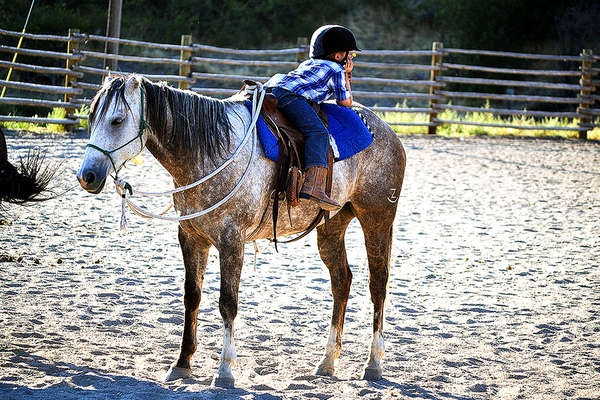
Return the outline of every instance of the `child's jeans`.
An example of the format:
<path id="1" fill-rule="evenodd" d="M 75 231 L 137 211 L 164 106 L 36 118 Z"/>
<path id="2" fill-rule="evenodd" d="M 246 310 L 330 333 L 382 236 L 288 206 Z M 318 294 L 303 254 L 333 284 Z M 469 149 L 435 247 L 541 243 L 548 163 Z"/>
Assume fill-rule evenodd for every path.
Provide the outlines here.
<path id="1" fill-rule="evenodd" d="M 324 167 L 328 166 L 327 159 L 329 147 L 329 132 L 319 117 L 304 97 L 295 94 L 285 89 L 274 87 L 271 91 L 278 101 L 278 107 L 282 112 L 305 136 L 305 167 L 317 166 Z"/>

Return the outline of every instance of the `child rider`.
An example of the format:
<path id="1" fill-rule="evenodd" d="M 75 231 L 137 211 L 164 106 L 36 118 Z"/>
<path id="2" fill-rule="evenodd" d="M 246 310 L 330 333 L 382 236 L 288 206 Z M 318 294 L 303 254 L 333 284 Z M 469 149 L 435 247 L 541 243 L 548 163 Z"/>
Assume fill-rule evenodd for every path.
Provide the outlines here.
<path id="1" fill-rule="evenodd" d="M 306 169 L 305 180 L 300 193 L 300 198 L 315 200 L 322 209 L 332 211 L 342 207 L 324 192 L 328 166 L 329 132 L 309 103 L 322 103 L 333 95 L 338 105 L 352 107 L 352 96 L 350 82 L 353 65 L 351 51 L 358 49 L 354 35 L 349 29 L 338 25 L 326 25 L 317 29 L 311 37 L 309 59 L 303 62 L 294 70 L 286 74 L 279 74 L 270 79 L 266 85 L 277 99 L 279 109 L 305 136 L 305 165 Z"/>

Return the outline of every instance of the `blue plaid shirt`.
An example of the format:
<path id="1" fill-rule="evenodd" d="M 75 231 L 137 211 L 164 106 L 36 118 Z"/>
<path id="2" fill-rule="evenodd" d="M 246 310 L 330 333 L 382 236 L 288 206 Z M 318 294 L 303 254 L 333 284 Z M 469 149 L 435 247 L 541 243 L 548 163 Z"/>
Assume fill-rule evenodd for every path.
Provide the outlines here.
<path id="1" fill-rule="evenodd" d="M 274 76 L 267 82 L 266 86 L 283 88 L 314 102 L 320 103 L 326 100 L 333 95 L 336 100 L 344 100 L 349 99 L 351 95 L 346 86 L 346 76 L 344 68 L 339 64 L 335 62 L 327 60 L 311 58 L 303 62 L 294 70 L 286 74 L 278 74 Z"/>

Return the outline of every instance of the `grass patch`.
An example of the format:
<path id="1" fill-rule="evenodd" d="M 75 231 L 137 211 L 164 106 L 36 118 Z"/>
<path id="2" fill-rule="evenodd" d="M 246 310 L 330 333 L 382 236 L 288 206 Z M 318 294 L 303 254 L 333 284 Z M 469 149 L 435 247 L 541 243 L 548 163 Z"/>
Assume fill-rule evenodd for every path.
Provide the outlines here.
<path id="1" fill-rule="evenodd" d="M 50 123 L 46 124 L 23 122 L 15 122 L 10 121 L 6 122 L 0 122 L 0 126 L 1 126 L 9 130 L 34 132 L 39 133 L 63 133 L 67 131 L 64 125 Z M 63 108 L 53 108 L 47 115 L 45 118 L 58 119 L 66 119 L 67 111 Z M 84 105 L 73 114 L 81 116 L 89 116 L 89 106 Z M 88 119 L 80 119 L 79 124 L 75 125 L 75 129 L 88 129 Z M 38 117 L 37 113 L 34 117 Z"/>
<path id="2" fill-rule="evenodd" d="M 447 110 L 438 115 L 438 119 L 490 124 L 507 124 L 528 127 L 569 127 L 573 128 L 578 126 L 578 120 L 566 118 L 549 117 L 538 119 L 527 116 L 499 116 L 492 114 L 480 112 L 472 113 L 462 113 L 451 110 Z M 441 136 L 453 137 L 466 136 L 520 136 L 577 138 L 577 131 L 560 131 L 544 129 L 522 129 L 472 125 L 445 124 L 437 127 L 437 134 Z M 391 125 L 395 132 L 399 134 L 427 134 L 428 126 L 416 126 L 394 125 L 395 123 L 410 124 L 427 123 L 429 118 L 427 114 L 385 112 L 377 113 L 382 119 Z M 600 140 L 600 128 L 588 131 L 588 139 Z"/>
<path id="3" fill-rule="evenodd" d="M 62 108 L 53 108 L 51 112 L 48 114 L 48 118 L 57 119 L 65 119 L 67 113 L 66 109 Z M 62 133 L 66 131 L 65 127 L 63 125 L 57 124 L 46 124 L 48 130 L 54 132 L 58 133 Z"/>
<path id="4" fill-rule="evenodd" d="M 79 125 L 76 127 L 84 129 L 88 132 L 89 124 L 88 126 L 89 109 L 89 105 L 82 105 L 82 107 L 74 113 L 75 115 L 80 116 L 84 116 L 85 118 L 80 119 Z"/>

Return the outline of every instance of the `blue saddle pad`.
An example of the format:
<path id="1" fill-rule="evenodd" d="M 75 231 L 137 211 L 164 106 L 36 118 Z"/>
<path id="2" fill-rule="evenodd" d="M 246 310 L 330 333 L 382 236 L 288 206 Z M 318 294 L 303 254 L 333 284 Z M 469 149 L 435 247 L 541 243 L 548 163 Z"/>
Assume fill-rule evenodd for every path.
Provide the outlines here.
<path id="1" fill-rule="evenodd" d="M 329 126 L 329 131 L 334 140 L 335 145 L 334 152 L 336 161 L 344 160 L 365 149 L 373 142 L 373 137 L 363 121 L 357 113 L 349 108 L 329 103 L 321 103 L 321 109 L 327 114 Z M 257 123 L 258 136 L 265 156 L 271 160 L 277 161 L 278 157 L 278 150 L 277 139 L 267 126 L 263 119 L 259 116 Z M 251 101 L 246 101 L 247 108 L 251 111 Z"/>

